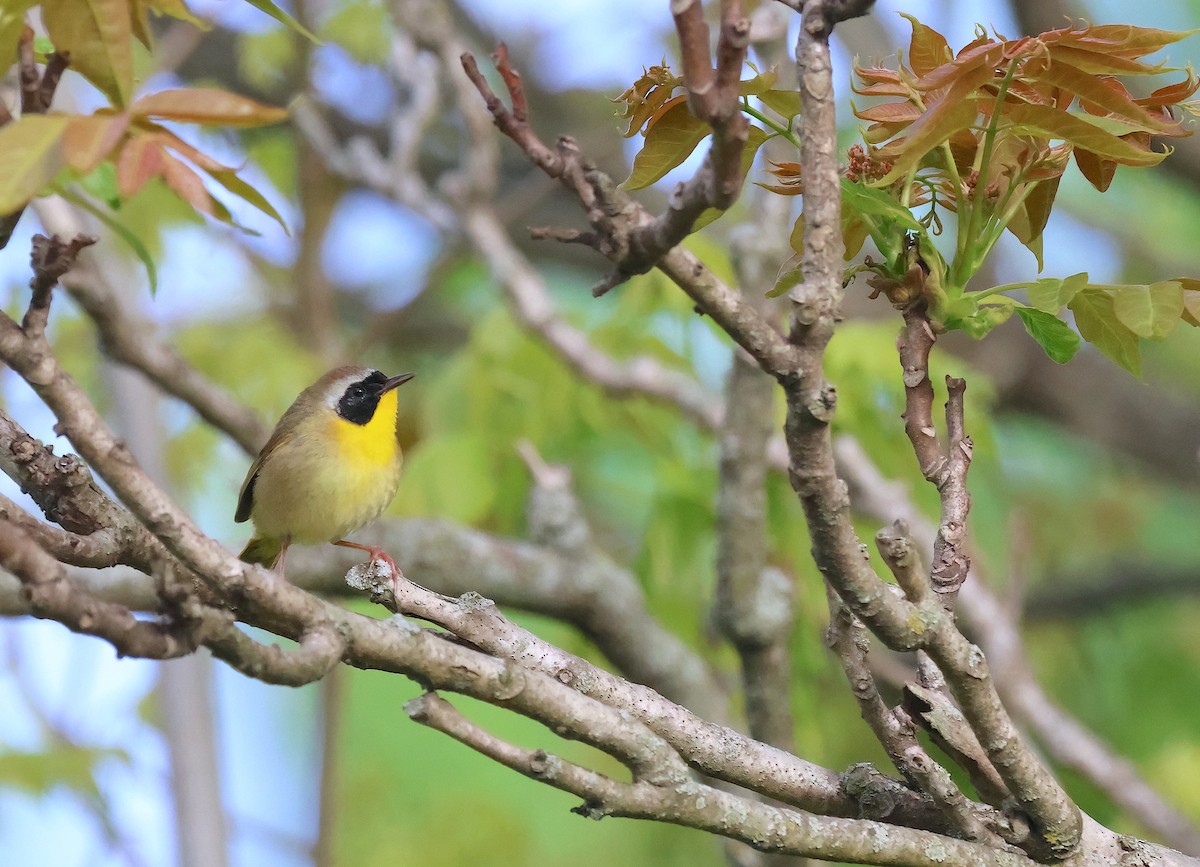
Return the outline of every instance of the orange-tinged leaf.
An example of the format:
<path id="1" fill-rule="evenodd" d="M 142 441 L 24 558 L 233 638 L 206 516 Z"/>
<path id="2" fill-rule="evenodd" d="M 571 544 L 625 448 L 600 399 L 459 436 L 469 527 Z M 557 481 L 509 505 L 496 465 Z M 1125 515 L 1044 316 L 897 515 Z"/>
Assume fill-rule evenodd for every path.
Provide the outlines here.
<path id="1" fill-rule="evenodd" d="M 1094 123 L 1089 122 L 1084 116 L 1067 113 L 1050 107 L 1024 104 L 1011 108 L 1005 112 L 1004 119 L 1011 129 L 1018 132 L 1029 132 L 1048 136 L 1053 139 L 1060 139 L 1122 164 L 1143 166 L 1154 165 L 1162 161 L 1167 154 L 1145 149 L 1126 139 L 1113 135 Z"/>
<path id="2" fill-rule="evenodd" d="M 644 188 L 654 183 L 683 162 L 711 131 L 709 126 L 690 113 L 685 101 L 676 104 L 660 118 L 646 133 L 644 145 L 635 158 L 633 168 L 629 177 L 622 185 L 625 189 L 635 190 Z"/>
<path id="3" fill-rule="evenodd" d="M 184 163 L 163 151 L 162 156 L 162 174 L 168 186 L 185 201 L 192 205 L 195 209 L 211 216 L 215 215 L 214 201 L 198 175 Z"/>
<path id="4" fill-rule="evenodd" d="M 1037 183 L 1020 208 L 1006 227 L 1019 241 L 1034 253 L 1038 261 L 1039 273 L 1044 265 L 1042 253 L 1041 238 L 1050 214 L 1060 181 L 1060 176 L 1053 179 Z"/>
<path id="5" fill-rule="evenodd" d="M 1052 60 L 1073 66 L 1088 74 L 1133 75 L 1153 74 L 1170 70 L 1162 65 L 1152 65 L 1112 53 L 1088 50 L 1067 45 L 1056 44 L 1049 47 L 1049 55 Z"/>
<path id="6" fill-rule="evenodd" d="M 116 164 L 118 190 L 122 198 L 129 198 L 136 194 L 150 179 L 162 173 L 167 155 L 161 144 L 152 136 L 139 135 L 130 139 L 122 149 Z"/>
<path id="7" fill-rule="evenodd" d="M 67 117 L 52 115 L 29 115 L 0 127 L 0 154 L 4 155 L 0 163 L 0 214 L 8 214 L 21 208 L 53 179 L 64 164 L 61 139 L 67 124 Z"/>
<path id="8" fill-rule="evenodd" d="M 669 99 L 664 102 L 654 110 L 646 120 L 642 132 L 644 137 L 648 134 L 653 125 L 667 113 L 681 104 L 687 105 L 687 94 L 680 94 Z"/>
<path id="9" fill-rule="evenodd" d="M 265 105 L 249 98 L 213 88 L 188 88 L 162 91 L 140 97 L 130 108 L 136 117 L 149 117 L 177 121 L 228 126 L 252 127 L 278 123 L 287 117 L 286 109 Z"/>
<path id="10" fill-rule="evenodd" d="M 255 188 L 239 176 L 236 169 L 226 166 L 194 147 L 165 128 L 155 124 L 146 122 L 145 128 L 153 130 L 163 144 L 185 157 L 200 168 L 227 190 L 250 204 L 274 220 L 288 233 L 288 228 L 283 218 L 271 203 Z"/>
<path id="11" fill-rule="evenodd" d="M 619 116 L 629 121 L 624 137 L 630 137 L 640 130 L 647 120 L 656 113 L 682 83 L 682 78 L 673 74 L 665 62 L 662 64 L 644 68 L 642 76 L 621 94 L 610 101 L 624 104 L 624 109 Z"/>
<path id="12" fill-rule="evenodd" d="M 923 76 L 952 59 L 952 53 L 944 36 L 937 31 L 908 14 L 899 13 L 909 21 L 912 28 L 909 50 L 909 65 L 918 76 Z"/>
<path id="13" fill-rule="evenodd" d="M 854 71 L 860 84 L 852 82 L 852 90 L 856 93 L 864 95 L 876 95 L 909 96 L 910 88 L 902 82 L 897 71 L 883 67 L 860 67 L 856 65 Z"/>
<path id="14" fill-rule="evenodd" d="M 89 173 L 108 157 L 124 136 L 131 118 L 127 112 L 114 113 L 99 113 L 88 116 L 74 116 L 70 117 L 62 142 L 64 156 L 68 165 L 81 174 Z"/>
<path id="15" fill-rule="evenodd" d="M 110 98 L 117 107 L 124 107 L 128 102 L 133 92 L 133 28 L 128 0 L 42 0 L 42 16 L 48 33 L 57 50 L 70 54 L 70 68 L 82 74 Z"/>
<path id="16" fill-rule="evenodd" d="M 981 82 L 995 78 L 996 67 L 1002 60 L 1004 52 L 1004 45 L 989 41 L 969 49 L 965 49 L 952 61 L 942 64 L 919 78 L 914 84 L 919 90 L 927 92 L 951 85 L 966 75 L 975 73 Z M 986 74 L 978 75 L 981 69 L 986 70 Z"/>
<path id="17" fill-rule="evenodd" d="M 923 112 L 920 108 L 909 102 L 893 102 L 889 103 L 883 103 L 864 109 L 854 111 L 855 115 L 861 119 L 881 123 L 910 123 L 920 117 Z"/>
<path id="18" fill-rule="evenodd" d="M 1077 165 L 1084 177 L 1100 192 L 1105 192 L 1109 187 L 1114 176 L 1117 165 L 1115 161 L 1101 158 L 1096 154 L 1085 149 L 1075 148 L 1073 154 Z"/>
<path id="19" fill-rule="evenodd" d="M 973 125 L 979 113 L 978 99 L 947 99 L 938 104 L 938 111 L 929 110 L 908 128 L 906 137 L 890 143 L 878 153 L 881 158 L 894 160 L 893 167 L 878 184 L 884 186 L 902 177 L 928 153 L 957 132 Z"/>
<path id="20" fill-rule="evenodd" d="M 1044 35 L 1042 40 L 1097 47 L 1101 50 L 1132 57 L 1140 57 L 1154 52 L 1194 34 L 1198 30 L 1170 31 L 1124 24 L 1095 25 L 1082 29 L 1063 28 Z"/>
<path id="21" fill-rule="evenodd" d="M 1200 80 L 1189 66 L 1185 80 L 1155 90 L 1150 96 L 1134 100 L 1139 105 L 1151 108 L 1175 105 L 1188 99 L 1195 94 L 1200 87 Z"/>
<path id="22" fill-rule="evenodd" d="M 1038 76 L 1039 80 L 1075 94 L 1084 104 L 1085 109 L 1097 114 L 1109 113 L 1133 122 L 1146 130 L 1160 133 L 1179 128 L 1178 124 L 1154 115 L 1135 102 L 1122 84 L 1114 79 L 1102 79 L 1081 72 L 1078 68 L 1058 62 L 1051 62 Z M 1093 111 L 1091 106 L 1098 107 L 1102 111 Z"/>

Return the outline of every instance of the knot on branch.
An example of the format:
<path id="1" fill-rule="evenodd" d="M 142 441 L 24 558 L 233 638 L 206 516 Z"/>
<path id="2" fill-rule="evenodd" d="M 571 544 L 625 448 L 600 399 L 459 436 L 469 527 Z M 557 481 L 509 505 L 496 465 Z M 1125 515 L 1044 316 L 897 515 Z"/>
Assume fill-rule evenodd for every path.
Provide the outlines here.
<path id="1" fill-rule="evenodd" d="M 887 818 L 895 810 L 900 792 L 904 788 L 901 783 L 884 775 L 872 763 L 857 763 L 849 768 L 842 776 L 842 788 L 848 797 L 858 803 L 861 817 L 879 820 Z"/>
<path id="2" fill-rule="evenodd" d="M 81 250 L 96 243 L 98 238 L 81 234 L 68 241 L 64 241 L 56 235 L 49 237 L 38 234 L 33 237 L 30 261 L 34 276 L 29 284 L 34 292 L 33 305 L 43 306 L 49 303 L 48 293 L 63 275 L 74 266 L 78 255 Z M 39 304 L 44 295 L 44 304 Z"/>

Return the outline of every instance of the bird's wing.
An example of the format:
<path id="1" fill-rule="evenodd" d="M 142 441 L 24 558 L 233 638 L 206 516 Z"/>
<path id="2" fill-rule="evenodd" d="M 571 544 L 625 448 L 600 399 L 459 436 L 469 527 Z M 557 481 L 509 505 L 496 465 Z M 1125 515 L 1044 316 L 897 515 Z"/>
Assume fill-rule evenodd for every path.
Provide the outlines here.
<path id="1" fill-rule="evenodd" d="M 253 495 L 256 481 L 263 465 L 268 457 L 291 438 L 291 431 L 284 433 L 280 431 L 281 424 L 275 431 L 254 461 L 249 469 L 240 491 L 234 520 L 238 523 L 244 522 L 250 517 L 253 504 Z"/>

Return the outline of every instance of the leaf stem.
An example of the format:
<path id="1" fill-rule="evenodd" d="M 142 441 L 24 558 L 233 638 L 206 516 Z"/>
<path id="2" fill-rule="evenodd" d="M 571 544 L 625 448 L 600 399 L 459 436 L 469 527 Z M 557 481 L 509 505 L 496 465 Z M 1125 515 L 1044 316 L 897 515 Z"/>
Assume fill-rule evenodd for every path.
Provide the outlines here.
<path id="1" fill-rule="evenodd" d="M 742 97 L 741 110 L 746 114 L 758 120 L 775 133 L 785 138 L 798 149 L 800 148 L 800 140 L 789 127 L 785 127 L 749 105 L 747 98 Z"/>
<path id="2" fill-rule="evenodd" d="M 987 183 L 987 178 L 1004 101 L 1015 74 L 1019 59 L 1015 56 L 1010 63 L 997 91 L 996 104 L 984 136 L 984 145 L 975 167 L 977 176 L 972 203 L 965 226 L 959 225 L 965 237 L 962 260 L 956 263 L 953 273 L 956 285 L 964 285 L 978 268 L 982 258 L 978 256 L 972 240 L 981 218 Z"/>

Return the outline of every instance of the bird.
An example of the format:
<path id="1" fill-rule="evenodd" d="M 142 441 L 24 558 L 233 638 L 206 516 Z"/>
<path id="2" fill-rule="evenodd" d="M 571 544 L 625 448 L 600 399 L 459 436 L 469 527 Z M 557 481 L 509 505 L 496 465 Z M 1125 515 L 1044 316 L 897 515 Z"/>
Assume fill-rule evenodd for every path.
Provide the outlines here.
<path id="1" fill-rule="evenodd" d="M 242 561 L 266 566 L 285 576 L 286 553 L 291 544 L 331 543 L 368 552 L 372 566 L 377 562 L 388 564 L 394 581 L 403 576 L 392 557 L 381 548 L 351 542 L 343 538 L 377 518 L 394 498 L 400 479 L 402 452 L 397 437 L 397 398 L 395 389 L 413 378 L 412 372 L 389 377 L 374 368 L 343 366 L 330 371 L 303 391 L 281 417 L 270 437 L 250 467 L 239 493 L 234 522 L 253 521 L 254 533 L 239 556 Z"/>

